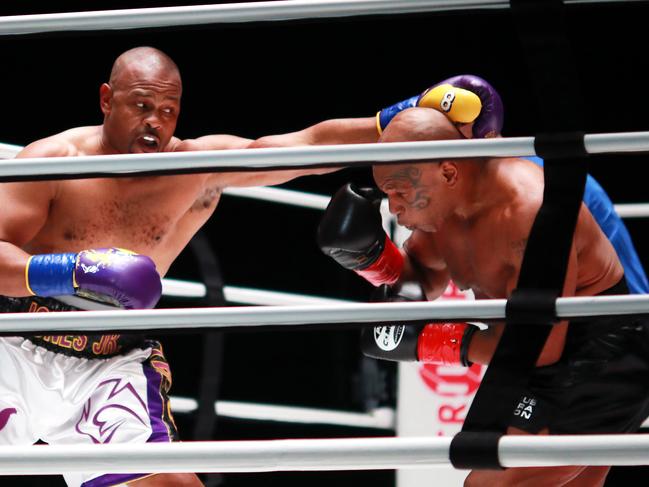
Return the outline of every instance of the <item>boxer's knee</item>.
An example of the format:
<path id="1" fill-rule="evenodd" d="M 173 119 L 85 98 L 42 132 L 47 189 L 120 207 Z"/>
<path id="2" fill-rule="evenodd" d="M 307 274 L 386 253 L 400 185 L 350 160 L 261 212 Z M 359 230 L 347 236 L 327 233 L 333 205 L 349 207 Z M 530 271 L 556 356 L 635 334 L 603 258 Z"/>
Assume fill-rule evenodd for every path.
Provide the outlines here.
<path id="1" fill-rule="evenodd" d="M 195 474 L 183 473 L 166 473 L 164 474 L 158 474 L 147 477 L 128 483 L 128 487 L 203 487 L 203 484 Z"/>

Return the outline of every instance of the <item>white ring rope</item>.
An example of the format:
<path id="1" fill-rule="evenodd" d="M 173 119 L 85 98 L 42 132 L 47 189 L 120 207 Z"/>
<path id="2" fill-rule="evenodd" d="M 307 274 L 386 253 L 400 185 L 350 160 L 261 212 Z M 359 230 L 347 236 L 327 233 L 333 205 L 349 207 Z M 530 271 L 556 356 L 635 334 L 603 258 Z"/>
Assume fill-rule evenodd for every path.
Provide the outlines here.
<path id="1" fill-rule="evenodd" d="M 207 472 L 333 471 L 338 470 L 372 470 L 414 468 L 448 465 L 451 437 L 422 437 L 418 438 L 373 438 L 294 440 L 151 443 L 143 445 L 110 444 L 62 445 L 0 446 L 0 474 L 53 474 L 95 471 L 107 473 L 172 472 L 196 471 Z M 506 467 L 587 465 L 649 465 L 649 435 L 511 436 L 500 438 L 498 451 L 501 464 Z"/>
<path id="2" fill-rule="evenodd" d="M 244 22 L 290 20 L 370 15 L 400 14 L 471 9 L 503 9 L 509 7 L 509 2 L 502 0 L 409 0 L 405 1 L 383 0 L 287 0 L 283 1 L 250 2 L 244 3 L 154 8 L 147 8 L 13 16 L 0 17 L 0 35 L 16 35 L 47 32 L 113 29 L 128 29 Z M 619 1 L 626 0 L 564 0 L 566 4 L 593 3 Z"/>
<path id="3" fill-rule="evenodd" d="M 338 324 L 343 327 L 348 323 L 396 323 L 406 321 L 433 321 L 466 320 L 470 321 L 501 320 L 505 317 L 506 299 L 491 299 L 493 300 L 414 302 L 358 303 L 327 305 L 278 306 L 136 310 L 36 313 L 0 313 L 0 332 L 17 334 L 61 330 L 81 330 L 85 331 L 246 327 L 281 325 L 302 326 L 313 324 Z M 556 302 L 557 317 L 568 318 L 649 313 L 649 295 L 625 295 L 621 296 L 599 296 L 558 298 Z"/>
<path id="4" fill-rule="evenodd" d="M 323 424 L 359 428 L 371 428 L 391 430 L 395 430 L 396 426 L 395 409 L 385 407 L 374 409 L 367 413 L 304 407 L 219 400 L 214 403 L 214 411 L 219 417 L 223 417 L 259 421 L 271 421 L 297 424 Z M 174 414 L 191 413 L 198 409 L 198 401 L 192 398 L 176 396 L 170 396 L 171 408 Z"/>
<path id="5" fill-rule="evenodd" d="M 285 406 L 265 404 L 246 403 L 233 401 L 218 401 L 214 404 L 217 416 L 250 420 L 273 421 L 307 424 L 326 424 L 362 428 L 395 429 L 395 417 L 394 410 L 390 408 L 384 408 L 376 409 L 369 413 L 362 413 L 291 406 Z"/>
<path id="6" fill-rule="evenodd" d="M 224 286 L 223 290 L 226 301 L 234 303 L 261 305 L 289 305 L 312 304 L 328 304 L 349 303 L 349 300 L 333 299 L 307 295 L 232 286 Z M 202 283 L 186 281 L 168 278 L 162 279 L 162 291 L 165 296 L 188 298 L 201 298 L 206 296 L 206 287 Z"/>
<path id="7" fill-rule="evenodd" d="M 649 216 L 649 203 L 637 203 L 635 204 L 615 204 L 614 206 L 615 210 L 621 218 L 643 218 Z"/>
<path id="8" fill-rule="evenodd" d="M 390 430 L 396 430 L 396 423 L 395 410 L 387 407 L 377 408 L 365 413 L 294 406 L 253 403 L 220 400 L 214 403 L 214 410 L 218 417 L 223 417 L 256 421 L 268 421 L 298 424 L 310 424 L 329 425 L 359 428 L 370 428 Z M 193 398 L 174 396 L 170 396 L 171 408 L 174 414 L 185 414 L 195 412 L 198 408 L 198 401 Z"/>
<path id="9" fill-rule="evenodd" d="M 265 201 L 319 210 L 325 210 L 330 200 L 330 196 L 302 192 L 272 187 L 257 187 L 233 188 L 224 189 L 224 195 L 250 198 Z M 649 203 L 631 203 L 627 204 L 615 204 L 614 206 L 616 211 L 621 218 L 640 218 L 649 217 Z M 24 147 L 17 145 L 0 143 L 0 159 L 5 158 L 9 159 L 14 157 Z M 273 304 L 271 303 L 249 303 L 252 304 Z M 190 294 L 189 296 L 202 297 L 195 294 Z M 231 300 L 234 302 L 245 302 L 243 301 Z"/>
<path id="10" fill-rule="evenodd" d="M 338 164 L 350 166 L 381 162 L 397 162 L 443 158 L 474 157 L 510 157 L 535 155 L 534 137 L 512 137 L 505 138 L 361 144 L 276 148 L 270 148 L 140 154 L 130 154 L 12 159 L 3 161 L 0 165 L 0 178 L 14 176 L 88 174 L 96 173 L 131 174 L 139 172 L 214 169 L 233 171 L 248 169 L 260 170 L 283 167 L 290 168 Z M 612 134 L 587 134 L 584 141 L 587 152 L 593 154 L 612 152 L 649 152 L 649 132 L 629 132 Z"/>
<path id="11" fill-rule="evenodd" d="M 319 210 L 325 210 L 330 200 L 329 196 L 301 192 L 277 188 L 267 187 L 237 188 L 232 187 L 224 189 L 224 194 L 234 196 L 244 197 L 278 203 Z"/>
<path id="12" fill-rule="evenodd" d="M 215 401 L 214 406 L 215 413 L 220 417 L 224 417 L 249 420 L 307 424 L 324 424 L 360 428 L 371 428 L 393 430 L 397 427 L 394 409 L 385 407 L 374 409 L 368 413 L 364 413 L 294 406 L 239 402 L 235 401 Z M 193 398 L 170 396 L 172 413 L 190 413 L 198 410 L 198 401 Z"/>
<path id="13" fill-rule="evenodd" d="M 215 401 L 214 408 L 218 416 L 242 419 L 264 421 L 273 421 L 291 423 L 326 424 L 340 426 L 396 430 L 395 410 L 391 408 L 382 408 L 374 409 L 367 413 L 363 413 L 302 407 L 296 406 L 274 405 L 233 401 Z M 187 414 L 198 410 L 198 401 L 192 398 L 177 396 L 170 396 L 171 408 L 174 414 Z M 649 418 L 644 421 L 641 427 L 645 428 L 649 427 Z"/>
<path id="14" fill-rule="evenodd" d="M 482 7 L 508 7 L 508 2 L 488 0 L 409 0 L 405 2 L 396 2 L 392 0 L 287 0 L 275 1 L 172 7 L 129 9 L 0 17 L 0 35 L 14 35 L 44 32 L 110 29 L 127 29 L 195 25 L 215 23 L 235 23 L 261 21 L 277 21 L 369 15 L 409 13 Z"/>

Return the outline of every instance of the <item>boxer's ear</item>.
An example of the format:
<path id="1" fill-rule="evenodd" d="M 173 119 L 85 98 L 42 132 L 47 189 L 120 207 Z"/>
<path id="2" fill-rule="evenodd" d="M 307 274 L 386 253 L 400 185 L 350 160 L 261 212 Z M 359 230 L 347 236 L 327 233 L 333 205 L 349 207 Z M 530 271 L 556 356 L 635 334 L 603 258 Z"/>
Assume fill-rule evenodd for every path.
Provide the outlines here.
<path id="1" fill-rule="evenodd" d="M 100 107 L 104 115 L 108 115 L 110 112 L 112 107 L 111 100 L 112 102 L 113 91 L 111 87 L 108 83 L 103 83 L 100 87 Z"/>
<path id="2" fill-rule="evenodd" d="M 441 174 L 443 178 L 447 185 L 451 186 L 455 185 L 457 181 L 458 171 L 457 165 L 455 162 L 448 160 L 443 160 L 440 165 Z"/>

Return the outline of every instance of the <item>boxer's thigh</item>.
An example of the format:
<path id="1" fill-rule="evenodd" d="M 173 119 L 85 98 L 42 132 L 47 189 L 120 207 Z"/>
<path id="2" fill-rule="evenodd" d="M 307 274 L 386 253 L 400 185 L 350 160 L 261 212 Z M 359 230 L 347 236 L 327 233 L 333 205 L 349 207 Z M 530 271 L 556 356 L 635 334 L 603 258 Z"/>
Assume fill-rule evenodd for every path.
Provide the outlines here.
<path id="1" fill-rule="evenodd" d="M 34 384 L 35 378 L 30 368 L 30 363 L 23 359 L 19 343 L 22 339 L 6 338 L 0 338 L 0 445 L 27 445 L 38 441 L 38 435 L 34 428 L 32 418 L 37 411 L 39 403 L 46 403 L 48 399 L 34 394 L 36 388 Z"/>
<path id="2" fill-rule="evenodd" d="M 181 473 L 170 473 L 166 474 L 158 474 L 128 482 L 128 487 L 201 487 L 204 485 L 195 474 Z"/>
<path id="3" fill-rule="evenodd" d="M 135 350 L 124 356 L 115 357 L 104 361 L 105 365 L 100 370 L 96 370 L 86 378 L 84 387 L 88 387 L 88 381 L 94 382 L 89 395 L 79 404 L 76 412 L 63 424 L 51 430 L 45 441 L 52 444 L 97 444 L 102 443 L 143 444 L 149 442 L 169 442 L 176 438 L 176 431 L 168 413 L 169 407 L 167 393 L 170 377 L 164 358 L 154 347 L 143 350 Z M 65 475 L 66 482 L 72 486 L 96 487 L 130 481 L 152 474 L 148 472 L 133 474 L 107 474 L 99 472 Z"/>

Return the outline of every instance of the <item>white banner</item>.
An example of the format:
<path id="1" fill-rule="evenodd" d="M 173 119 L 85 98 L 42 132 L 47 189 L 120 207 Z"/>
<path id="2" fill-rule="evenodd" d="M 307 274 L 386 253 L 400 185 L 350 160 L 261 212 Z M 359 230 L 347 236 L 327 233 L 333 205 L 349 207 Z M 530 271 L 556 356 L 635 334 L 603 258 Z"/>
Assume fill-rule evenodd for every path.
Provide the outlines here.
<path id="1" fill-rule="evenodd" d="M 397 403 L 397 436 L 452 436 L 459 431 L 486 368 L 475 363 L 471 368 L 442 366 L 431 364 L 415 363 L 399 363 L 399 383 Z M 404 470 L 397 470 L 397 487 L 420 487 L 424 485 L 437 485 L 447 487 L 461 487 L 468 472 L 456 470 L 449 466 L 428 469 Z M 473 299 L 473 293 L 461 291 L 451 282 L 441 299 Z"/>

